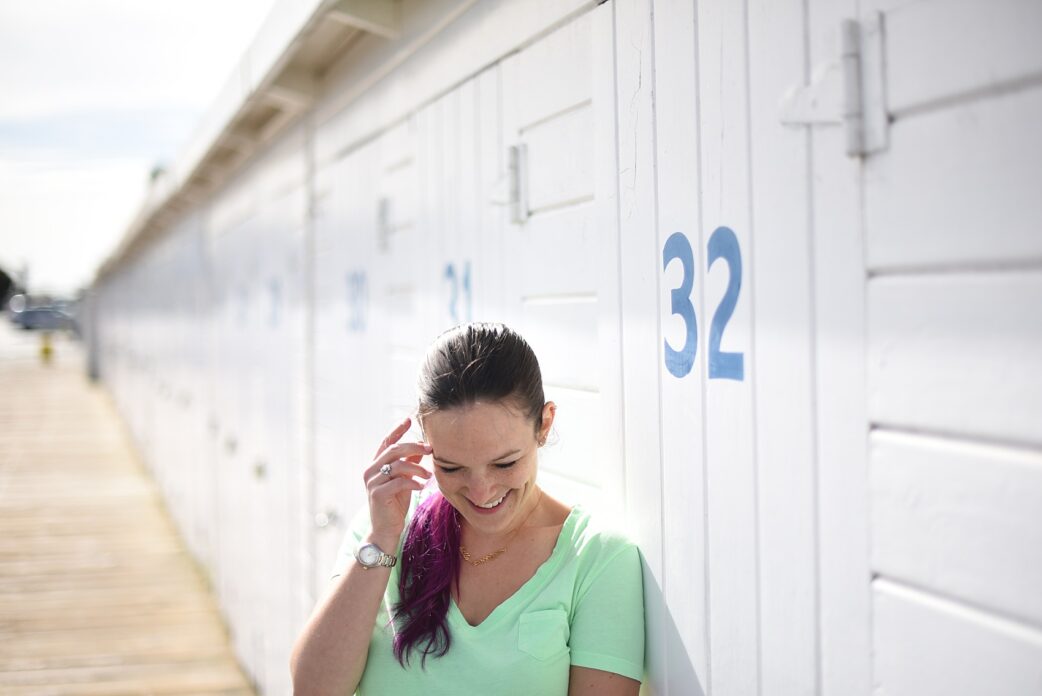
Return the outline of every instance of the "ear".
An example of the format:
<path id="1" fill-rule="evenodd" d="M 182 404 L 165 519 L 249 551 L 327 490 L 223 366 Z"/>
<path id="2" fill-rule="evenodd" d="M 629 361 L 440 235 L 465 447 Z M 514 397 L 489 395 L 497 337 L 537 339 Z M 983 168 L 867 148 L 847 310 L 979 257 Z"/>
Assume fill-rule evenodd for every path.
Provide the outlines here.
<path id="1" fill-rule="evenodd" d="M 545 444 L 556 414 L 556 403 L 549 401 L 544 404 L 542 411 L 542 424 L 539 430 L 537 439 L 540 446 Z"/>

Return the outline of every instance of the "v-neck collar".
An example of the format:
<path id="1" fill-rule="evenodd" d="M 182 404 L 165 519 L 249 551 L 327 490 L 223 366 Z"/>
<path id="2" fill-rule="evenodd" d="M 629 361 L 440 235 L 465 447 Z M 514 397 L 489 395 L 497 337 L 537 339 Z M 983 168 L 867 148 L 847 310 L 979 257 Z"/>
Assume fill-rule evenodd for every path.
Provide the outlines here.
<path id="1" fill-rule="evenodd" d="M 525 597 L 543 586 L 565 556 L 563 546 L 566 539 L 571 539 L 581 510 L 578 504 L 571 509 L 562 526 L 550 556 L 537 568 L 536 572 L 511 595 L 493 609 L 491 613 L 477 625 L 471 625 L 463 615 L 451 593 L 448 614 L 449 621 L 454 626 L 466 631 L 478 631 L 493 627 L 512 611 L 513 607 Z"/>

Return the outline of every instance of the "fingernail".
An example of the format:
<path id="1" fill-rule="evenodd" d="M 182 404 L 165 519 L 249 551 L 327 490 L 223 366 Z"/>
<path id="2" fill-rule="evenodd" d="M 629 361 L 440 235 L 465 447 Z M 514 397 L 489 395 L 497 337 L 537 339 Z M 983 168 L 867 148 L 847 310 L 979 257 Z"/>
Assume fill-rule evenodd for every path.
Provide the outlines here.
<path id="1" fill-rule="evenodd" d="M 429 452 L 433 451 L 432 450 L 432 446 L 428 443 L 423 443 L 424 445 L 424 449 Z"/>

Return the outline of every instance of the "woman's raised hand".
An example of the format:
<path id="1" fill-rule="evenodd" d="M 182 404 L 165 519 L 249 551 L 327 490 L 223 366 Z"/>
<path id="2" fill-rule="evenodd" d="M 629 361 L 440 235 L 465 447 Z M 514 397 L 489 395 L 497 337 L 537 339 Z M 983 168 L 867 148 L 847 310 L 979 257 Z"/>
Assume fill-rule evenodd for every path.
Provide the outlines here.
<path id="1" fill-rule="evenodd" d="M 372 465 L 365 470 L 364 477 L 368 493 L 373 538 L 387 540 L 383 543 L 396 543 L 404 528 L 404 520 L 409 508 L 412 492 L 422 489 L 432 473 L 418 464 L 423 456 L 432 453 L 429 444 L 418 442 L 398 443 L 399 439 L 410 429 L 411 419 L 407 418 L 387 435 L 378 448 Z"/>

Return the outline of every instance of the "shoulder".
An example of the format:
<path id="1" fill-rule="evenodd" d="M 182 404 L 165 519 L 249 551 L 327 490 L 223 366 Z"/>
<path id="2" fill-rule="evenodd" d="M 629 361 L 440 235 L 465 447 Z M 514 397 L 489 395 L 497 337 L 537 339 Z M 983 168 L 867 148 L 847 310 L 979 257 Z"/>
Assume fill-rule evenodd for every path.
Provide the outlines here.
<path id="1" fill-rule="evenodd" d="M 635 563 L 639 558 L 639 549 L 626 532 L 617 525 L 600 517 L 596 517 L 581 506 L 576 506 L 571 512 L 562 532 L 567 532 L 569 545 L 582 570 L 595 573 L 614 562 L 620 557 L 630 557 Z"/>
<path id="2" fill-rule="evenodd" d="M 601 606 L 607 604 L 619 609 L 625 604 L 641 605 L 643 595 L 643 564 L 637 544 L 618 525 L 591 514 L 581 507 L 577 507 L 571 514 L 563 532 L 568 531 L 569 552 L 572 557 L 566 565 L 571 576 L 573 605 L 577 611 L 579 606 Z"/>

